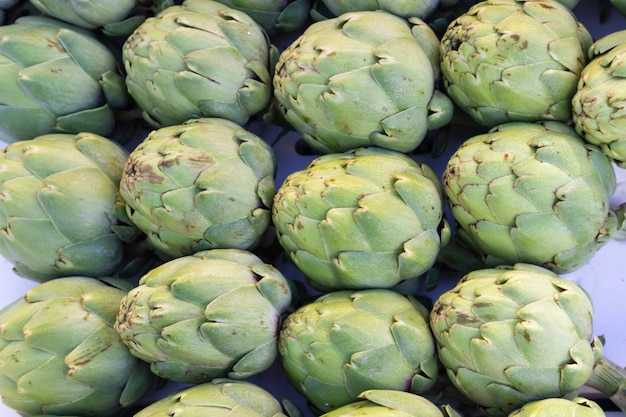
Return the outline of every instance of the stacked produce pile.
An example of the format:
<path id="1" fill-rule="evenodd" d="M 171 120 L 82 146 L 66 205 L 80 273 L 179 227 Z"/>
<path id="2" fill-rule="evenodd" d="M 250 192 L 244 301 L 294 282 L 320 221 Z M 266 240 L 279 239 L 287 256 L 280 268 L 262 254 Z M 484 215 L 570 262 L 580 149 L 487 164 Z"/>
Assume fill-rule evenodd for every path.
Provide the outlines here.
<path id="1" fill-rule="evenodd" d="M 266 416 L 348 415 L 449 416 L 605 415 L 606 410 L 626 412 L 626 370 L 603 354 L 603 340 L 594 329 L 594 301 L 568 274 L 584 268 L 608 242 L 623 239 L 626 202 L 615 202 L 618 172 L 626 167 L 626 116 L 624 109 L 626 30 L 595 37 L 577 18 L 578 1 L 537 0 L 273 1 L 30 1 L 0 2 L 0 138 L 6 145 L 0 156 L 0 252 L 18 277 L 32 283 L 32 289 L 0 310 L 0 395 L 4 404 L 22 416 L 173 416 L 219 415 Z M 602 4 L 604 14 L 626 14 L 626 7 L 618 2 Z"/>

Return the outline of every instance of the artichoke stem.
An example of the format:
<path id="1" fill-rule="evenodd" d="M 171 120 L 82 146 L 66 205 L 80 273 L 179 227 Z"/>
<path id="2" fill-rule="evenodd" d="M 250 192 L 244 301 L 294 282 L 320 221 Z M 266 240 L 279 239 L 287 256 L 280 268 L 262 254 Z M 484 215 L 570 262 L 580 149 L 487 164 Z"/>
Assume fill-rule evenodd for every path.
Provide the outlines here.
<path id="1" fill-rule="evenodd" d="M 614 212 L 617 218 L 617 226 L 612 236 L 612 238 L 619 240 L 626 240 L 626 203 L 623 203 L 613 209 Z"/>
<path id="2" fill-rule="evenodd" d="M 626 370 L 607 358 L 603 356 L 596 362 L 591 375 L 586 384 L 587 386 L 595 389 L 609 396 L 610 400 L 617 405 L 622 412 L 626 412 Z"/>

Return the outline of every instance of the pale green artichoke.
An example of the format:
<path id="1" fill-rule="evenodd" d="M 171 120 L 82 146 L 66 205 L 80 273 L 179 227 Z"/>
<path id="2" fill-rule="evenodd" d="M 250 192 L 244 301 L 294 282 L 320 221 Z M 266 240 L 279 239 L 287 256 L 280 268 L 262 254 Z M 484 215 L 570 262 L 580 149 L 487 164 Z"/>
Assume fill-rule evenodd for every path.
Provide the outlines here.
<path id="1" fill-rule="evenodd" d="M 594 349 L 591 342 L 593 326 L 593 305 L 586 292 L 576 284 L 560 277 L 547 269 L 527 264 L 516 264 L 515 266 L 476 270 L 464 276 L 455 287 L 443 293 L 435 302 L 430 315 L 430 324 L 437 342 L 438 354 L 451 382 L 472 401 L 484 408 L 487 414 L 504 416 L 531 401 L 552 397 L 562 397 L 575 394 L 591 376 L 595 361 Z"/>
<path id="2" fill-rule="evenodd" d="M 327 412 L 355 401 L 362 392 L 371 389 L 406 391 L 417 394 L 424 393 L 433 386 L 438 375 L 438 362 L 436 356 L 434 340 L 429 328 L 427 319 L 428 311 L 415 299 L 387 289 L 352 291 L 346 290 L 327 293 L 304 305 L 288 316 L 283 323 L 278 342 L 279 351 L 287 378 L 294 388 L 304 396 L 315 409 Z"/>
<path id="3" fill-rule="evenodd" d="M 439 0 L 341 0 L 315 0 L 312 12 L 312 16 L 318 20 L 339 16 L 344 13 L 359 11 L 369 11 L 382 10 L 404 18 L 415 18 L 424 19 L 430 16 L 436 10 L 439 5 Z"/>
<path id="4" fill-rule="evenodd" d="M 408 280 L 418 278 L 432 267 L 442 246 L 449 240 L 448 224 L 444 217 L 443 191 L 436 175 L 429 166 L 415 161 L 405 154 L 379 148 L 358 148 L 349 152 L 324 155 L 315 159 L 303 170 L 292 172 L 277 191 L 274 201 L 272 216 L 279 242 L 289 257 L 306 277 L 311 286 L 321 290 L 374 288 L 389 288 Z"/>
<path id="5" fill-rule="evenodd" d="M 321 417 L 392 417 L 459 417 L 460 415 L 449 406 L 439 407 L 429 400 L 424 397 L 411 393 L 395 390 L 367 390 L 360 394 L 357 401 L 343 406 L 323 414 Z"/>
<path id="6" fill-rule="evenodd" d="M 287 417 L 283 412 L 280 404 L 272 394 L 259 386 L 249 382 L 219 378 L 205 383 L 183 388 L 158 400 L 136 413 L 133 417 L 172 417 L 228 416 L 249 417 Z"/>
<path id="7" fill-rule="evenodd" d="M 249 252 L 235 249 L 214 249 L 175 259 L 156 267 L 141 277 L 139 284 L 122 299 L 115 324 L 115 328 L 133 355 L 149 363 L 153 373 L 167 379 L 187 383 L 207 382 L 219 376 L 241 379 L 260 373 L 270 367 L 277 355 L 277 341 L 280 318 L 291 303 L 291 285 L 280 271 Z"/>
<path id="8" fill-rule="evenodd" d="M 124 242 L 115 230 L 118 224 L 114 211 L 114 205 L 128 152 L 116 143 L 104 137 L 89 133 L 74 134 L 48 134 L 10 144 L 0 154 L 0 254 L 13 264 L 17 274 L 38 282 L 69 275 L 106 276 L 114 273 L 123 260 Z"/>
<path id="9" fill-rule="evenodd" d="M 589 142 L 600 147 L 607 156 L 622 168 L 626 168 L 626 138 L 624 134 L 626 127 L 626 96 L 622 93 L 626 85 L 626 30 L 609 34 L 596 41 L 589 51 L 592 61 L 587 64 L 582 71 L 577 91 L 572 100 L 574 125 L 577 132 Z"/>
<path id="10" fill-rule="evenodd" d="M 4 404 L 15 410 L 23 416 L 54 416 L 117 417 L 124 409 L 137 402 L 152 385 L 155 379 L 147 364 L 132 356 L 113 327 L 119 304 L 127 291 L 95 278 L 79 277 L 63 277 L 38 285 L 0 311 L 0 395 Z"/>
<path id="11" fill-rule="evenodd" d="M 606 415 L 603 409 L 594 401 L 581 397 L 576 397 L 572 399 L 556 398 L 548 398 L 541 400 L 533 401 L 524 405 L 519 409 L 509 414 L 509 417 L 543 417 L 547 416 L 554 417 L 605 417 Z"/>
<path id="12" fill-rule="evenodd" d="M 260 112 L 268 106 L 272 95 L 271 78 L 269 71 L 270 44 L 262 28 L 247 14 L 216 1 L 206 0 L 186 0 L 182 4 L 168 7 L 154 17 L 146 19 L 128 38 L 122 47 L 122 56 L 126 74 L 126 83 L 129 92 L 143 111 L 144 118 L 154 127 L 161 127 L 183 123 L 189 119 L 203 117 L 215 117 L 228 119 L 240 124 L 246 123 L 251 116 Z"/>
<path id="13" fill-rule="evenodd" d="M 105 136 L 112 133 L 116 125 L 115 110 L 126 109 L 130 101 L 123 78 L 118 69 L 118 62 L 112 52 L 92 34 L 75 26 L 45 16 L 23 16 L 14 23 L 0 26 L 0 140 L 8 143 L 20 140 L 28 140 L 40 135 L 51 133 L 70 133 L 89 132 Z"/>
<path id="14" fill-rule="evenodd" d="M 570 127 L 558 122 L 537 123 L 523 122 L 510 122 L 468 139 L 451 156 L 442 175 L 444 189 L 459 232 L 458 238 L 484 257 L 487 265 L 510 264 L 520 262 L 540 265 L 557 272 L 573 271 L 588 262 L 594 255 L 614 234 L 618 227 L 617 216 L 609 204 L 616 187 L 615 173 L 609 159 L 596 147 L 587 143 Z"/>
<path id="15" fill-rule="evenodd" d="M 97 1 L 75 0 L 29 0 L 36 10 L 46 15 L 88 30 L 101 30 L 105 35 L 126 37 L 132 33 L 147 17 L 151 17 L 166 8 L 174 4 L 175 0 L 101 0 Z"/>
<path id="16" fill-rule="evenodd" d="M 139 0 L 102 0 L 96 1 L 74 0 L 29 0 L 32 5 L 44 14 L 86 29 L 96 29 L 111 23 L 118 22 L 126 18 L 131 12 Z"/>
<path id="17" fill-rule="evenodd" d="M 224 119 L 207 118 L 191 120 L 181 125 L 169 126 L 152 131 L 129 155 L 120 185 L 120 195 L 126 204 L 127 217 L 147 235 L 148 242 L 165 259 L 192 254 L 200 250 L 218 248 L 252 249 L 259 243 L 271 223 L 271 205 L 276 191 L 274 181 L 276 162 L 272 148 L 262 139 L 232 122 Z"/>
<path id="18" fill-rule="evenodd" d="M 270 1 L 266 0 L 217 0 L 220 2 L 234 9 L 240 10 L 246 13 L 251 17 L 269 33 L 280 32 L 289 32 L 294 31 L 302 27 L 307 23 L 311 6 L 311 0 L 274 0 Z"/>
<path id="19" fill-rule="evenodd" d="M 451 120 L 453 111 L 452 102 L 434 86 L 439 74 L 438 38 L 426 23 L 418 19 L 407 20 L 383 11 L 345 13 L 339 17 L 313 23 L 280 54 L 273 80 L 274 94 L 280 111 L 286 120 L 314 150 L 322 153 L 341 152 L 359 147 L 371 145 L 403 152 L 412 152 L 423 141 L 428 131 L 445 125 Z"/>
<path id="20" fill-rule="evenodd" d="M 591 36 L 569 8 L 554 0 L 531 1 L 517 0 L 485 0 L 474 5 L 451 23 L 442 38 L 440 47 L 442 79 L 447 92 L 459 107 L 478 123 L 490 127 L 511 121 L 529 121 L 548 120 L 567 121 L 571 119 L 572 108 L 571 101 L 576 90 L 581 71 L 588 61 L 587 51 L 592 42 Z"/>

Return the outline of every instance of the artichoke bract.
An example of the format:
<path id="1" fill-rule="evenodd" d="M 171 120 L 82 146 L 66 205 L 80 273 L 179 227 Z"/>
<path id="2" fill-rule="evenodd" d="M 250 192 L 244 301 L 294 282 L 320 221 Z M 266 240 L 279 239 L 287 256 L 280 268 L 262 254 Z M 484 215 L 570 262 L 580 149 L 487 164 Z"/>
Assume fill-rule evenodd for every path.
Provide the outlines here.
<path id="1" fill-rule="evenodd" d="M 0 395 L 4 403 L 24 416 L 39 416 L 44 415 L 59 416 L 112 417 L 119 416 L 123 409 L 136 403 L 147 390 L 153 386 L 154 378 L 147 364 L 131 355 L 113 327 L 119 303 L 127 291 L 98 279 L 77 276 L 59 278 L 39 285 L 30 290 L 22 297 L 0 310 Z"/>
<path id="2" fill-rule="evenodd" d="M 291 303 L 291 285 L 280 271 L 249 252 L 235 249 L 214 249 L 175 259 L 154 268 L 140 278 L 139 284 L 122 299 L 114 326 L 133 355 L 149 363 L 153 373 L 170 380 L 189 383 L 201 383 L 219 377 L 242 379 L 259 373 L 268 368 L 277 356 L 277 341 L 280 317 Z"/>
<path id="3" fill-rule="evenodd" d="M 351 416 L 366 417 L 431 417 L 460 416 L 453 409 L 447 406 L 443 409 L 445 413 L 436 405 L 429 400 L 421 396 L 406 392 L 395 390 L 367 390 L 360 394 L 357 401 L 340 407 L 323 414 L 321 417 L 347 417 Z"/>
<path id="4" fill-rule="evenodd" d="M 0 153 L 0 254 L 14 265 L 14 271 L 21 276 L 38 282 L 69 275 L 105 276 L 112 275 L 123 260 L 124 243 L 114 230 L 118 223 L 114 213 L 114 205 L 128 152 L 118 144 L 104 137 L 89 133 L 75 134 L 48 134 L 10 144 Z"/>
<path id="5" fill-rule="evenodd" d="M 126 73 L 126 83 L 129 92 L 143 111 L 144 119 L 154 127 L 161 127 L 183 123 L 189 119 L 203 117 L 215 117 L 228 119 L 240 124 L 246 123 L 251 116 L 260 112 L 268 106 L 272 93 L 269 69 L 269 57 L 270 45 L 262 28 L 247 14 L 216 1 L 206 0 L 186 0 L 182 4 L 168 7 L 155 16 L 147 19 L 127 38 L 122 49 L 122 57 Z"/>
<path id="6" fill-rule="evenodd" d="M 439 5 L 439 0 L 362 0 L 358 1 L 350 0 L 316 0 L 313 7 L 312 14 L 315 19 L 332 18 L 348 12 L 382 10 L 404 18 L 411 18 L 416 17 L 420 19 L 425 19 L 431 15 Z"/>
<path id="7" fill-rule="evenodd" d="M 428 165 L 417 162 L 404 154 L 371 146 L 342 153 L 326 154 L 315 159 L 305 169 L 290 173 L 275 195 L 272 211 L 273 222 L 279 242 L 289 257 L 304 275 L 311 286 L 322 291 L 337 289 L 390 288 L 404 281 L 418 278 L 434 264 L 440 249 L 449 240 L 449 227 L 444 215 L 443 191 L 437 176 Z"/>
<path id="8" fill-rule="evenodd" d="M 182 417 L 236 415 L 242 417 L 286 417 L 282 410 L 280 403 L 266 390 L 250 382 L 218 378 L 209 382 L 184 388 L 156 401 L 136 413 L 133 417 L 169 417 L 174 415 Z"/>
<path id="9" fill-rule="evenodd" d="M 539 265 L 560 273 L 573 271 L 588 262 L 595 254 L 614 234 L 618 226 L 618 219 L 609 202 L 616 188 L 615 171 L 609 160 L 599 148 L 587 143 L 570 127 L 559 122 L 534 123 L 528 122 L 509 122 L 463 142 L 450 158 L 442 176 L 444 190 L 459 232 L 458 237 L 484 257 L 487 266 L 521 262 Z"/>
<path id="10" fill-rule="evenodd" d="M 587 399 L 583 397 L 576 397 L 571 399 L 559 398 L 548 398 L 541 400 L 533 401 L 523 406 L 519 409 L 509 414 L 509 417 L 542 417 L 548 415 L 552 417 L 569 417 L 573 416 L 580 417 L 605 417 L 606 415 L 603 409 L 595 401 Z"/>
<path id="11" fill-rule="evenodd" d="M 14 23 L 0 26 L 0 139 L 6 143 L 22 140 L 28 140 L 40 135 L 51 133 L 70 133 L 89 132 L 105 136 L 113 132 L 116 125 L 116 110 L 127 108 L 130 102 L 123 77 L 118 70 L 118 62 L 110 50 L 89 32 L 67 23 L 43 16 L 23 16 Z"/>
<path id="12" fill-rule="evenodd" d="M 591 61 L 583 68 L 576 93 L 572 99 L 574 125 L 577 132 L 589 142 L 598 146 L 620 167 L 626 168 L 626 140 L 624 133 L 626 126 L 626 115 L 624 111 L 625 96 L 621 93 L 626 86 L 626 30 L 607 35 L 596 41 L 590 49 Z"/>
<path id="13" fill-rule="evenodd" d="M 191 120 L 181 125 L 164 127 L 151 132 L 129 155 L 120 184 L 120 195 L 126 204 L 127 217 L 147 235 L 148 243 L 165 259 L 192 254 L 201 250 L 217 248 L 253 249 L 259 242 L 271 223 L 271 205 L 276 191 L 274 181 L 276 162 L 272 148 L 261 138 L 230 121 L 222 119 L 207 118 Z"/>
<path id="14" fill-rule="evenodd" d="M 403 391 L 418 394 L 426 392 L 433 386 L 438 374 L 438 364 L 433 336 L 430 332 L 427 319 L 428 311 L 415 299 L 388 289 L 370 289 L 357 291 L 344 290 L 323 294 L 315 300 L 300 307 L 284 319 L 278 341 L 278 347 L 287 379 L 314 407 L 322 412 L 327 412 L 355 401 L 362 392 L 370 389 Z"/>
<path id="15" fill-rule="evenodd" d="M 447 93 L 457 105 L 478 123 L 490 127 L 510 121 L 570 120 L 572 109 L 571 100 L 576 91 L 581 71 L 588 61 L 587 51 L 592 42 L 592 37 L 568 7 L 554 0 L 531 1 L 515 0 L 487 0 L 476 4 L 449 25 L 441 40 L 440 47 L 442 80 Z"/>
<path id="16" fill-rule="evenodd" d="M 277 1 L 257 0 L 217 0 L 220 2 L 232 8 L 243 11 L 255 20 L 265 30 L 269 33 L 280 32 L 290 32 L 298 29 L 304 26 L 308 20 L 311 7 L 310 0 L 281 0 Z"/>
<path id="17" fill-rule="evenodd" d="M 453 109 L 452 102 L 434 86 L 439 74 L 438 38 L 426 23 L 418 19 L 407 20 L 383 11 L 365 11 L 344 14 L 339 17 L 313 23 L 280 54 L 273 80 L 274 94 L 281 114 L 312 148 L 321 153 L 341 152 L 359 147 L 373 145 L 402 152 L 412 152 L 424 139 L 428 131 L 445 125 L 451 120 Z"/>
<path id="18" fill-rule="evenodd" d="M 435 302 L 430 315 L 430 323 L 437 345 L 438 354 L 450 380 L 463 394 L 480 406 L 490 415 L 504 416 L 531 401 L 552 397 L 564 397 L 573 394 L 587 382 L 595 362 L 594 348 L 591 342 L 593 323 L 593 305 L 586 292 L 576 284 L 544 268 L 528 264 L 516 264 L 512 266 L 475 270 L 464 276 L 455 287 L 443 293 Z"/>

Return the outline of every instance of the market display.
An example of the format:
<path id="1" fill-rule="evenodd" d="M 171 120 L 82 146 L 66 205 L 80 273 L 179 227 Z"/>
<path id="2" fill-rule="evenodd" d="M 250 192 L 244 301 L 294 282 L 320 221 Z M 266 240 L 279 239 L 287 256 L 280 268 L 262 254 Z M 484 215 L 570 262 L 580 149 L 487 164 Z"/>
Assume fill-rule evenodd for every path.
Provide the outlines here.
<path id="1" fill-rule="evenodd" d="M 0 0 L 0 263 L 5 269 L 0 305 L 0 414 L 6 417 L 184 417 L 207 416 L 278 417 L 421 416 L 444 417 L 623 417 L 626 410 L 626 335 L 623 331 L 626 235 L 626 125 L 623 51 L 626 44 L 626 7 L 619 0 L 404 0 L 400 1 L 256 0 L 118 0 L 96 1 Z"/>

